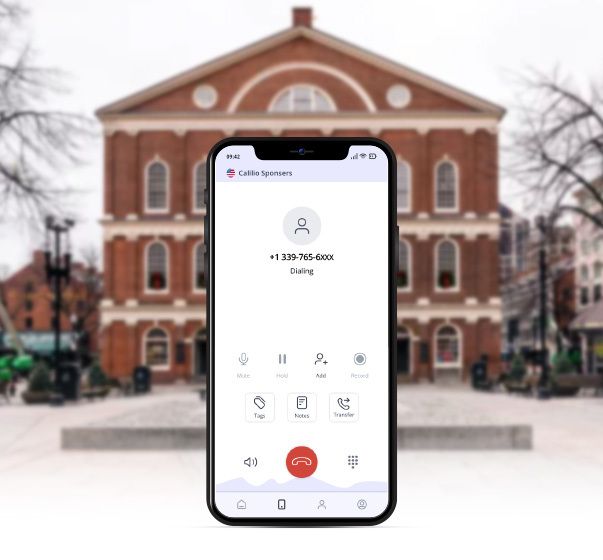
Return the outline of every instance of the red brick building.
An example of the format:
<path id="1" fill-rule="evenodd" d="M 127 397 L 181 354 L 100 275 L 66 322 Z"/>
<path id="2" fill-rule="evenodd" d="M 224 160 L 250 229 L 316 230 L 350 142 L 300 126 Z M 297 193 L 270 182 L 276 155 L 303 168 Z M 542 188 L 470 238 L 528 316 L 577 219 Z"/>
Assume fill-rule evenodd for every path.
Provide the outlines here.
<path id="1" fill-rule="evenodd" d="M 114 375 L 128 376 L 136 363 L 150 364 L 156 380 L 187 379 L 201 371 L 205 345 L 205 296 L 202 259 L 204 162 L 211 145 L 226 136 L 377 136 L 387 141 L 398 155 L 398 218 L 402 239 L 398 295 L 399 357 L 400 370 L 414 377 L 465 376 L 470 363 L 483 353 L 489 354 L 494 369 L 499 358 L 501 309 L 498 284 L 498 253 L 497 126 L 504 113 L 503 108 L 313 28 L 310 8 L 293 10 L 293 27 L 182 73 L 98 110 L 105 134 L 105 215 L 103 219 L 106 298 L 102 306 L 102 353 L 104 367 Z"/>
<path id="2" fill-rule="evenodd" d="M 25 342 L 47 334 L 50 338 L 54 328 L 54 291 L 47 283 L 44 251 L 34 251 L 32 261 L 0 283 L 0 295 L 16 330 L 23 335 Z M 100 301 L 102 285 L 100 275 L 95 267 L 79 262 L 73 262 L 71 270 L 71 282 L 63 288 L 62 297 L 61 329 L 63 333 L 71 333 L 74 327 L 87 333 L 90 340 L 89 348 L 93 353 L 98 350 L 98 334 L 99 322 L 98 305 Z"/>

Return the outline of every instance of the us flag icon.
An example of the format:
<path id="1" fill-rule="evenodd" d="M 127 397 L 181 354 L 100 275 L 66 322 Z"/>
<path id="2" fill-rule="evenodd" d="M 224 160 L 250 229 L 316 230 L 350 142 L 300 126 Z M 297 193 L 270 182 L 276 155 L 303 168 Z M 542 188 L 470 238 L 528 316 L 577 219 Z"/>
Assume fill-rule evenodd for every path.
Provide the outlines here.
<path id="1" fill-rule="evenodd" d="M 233 178 L 235 174 L 235 170 L 232 168 L 228 168 L 226 172 L 226 173 L 229 178 Z"/>

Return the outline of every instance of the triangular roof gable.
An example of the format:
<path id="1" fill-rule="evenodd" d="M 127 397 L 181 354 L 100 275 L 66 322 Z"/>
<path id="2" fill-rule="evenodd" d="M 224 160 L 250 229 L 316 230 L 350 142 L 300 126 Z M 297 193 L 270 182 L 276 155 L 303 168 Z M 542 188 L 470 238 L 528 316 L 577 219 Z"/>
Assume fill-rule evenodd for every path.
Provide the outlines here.
<path id="1" fill-rule="evenodd" d="M 405 79 L 437 92 L 466 105 L 479 112 L 493 114 L 501 119 L 505 110 L 500 106 L 436 79 L 420 72 L 321 31 L 303 26 L 296 26 L 272 35 L 185 71 L 98 109 L 95 114 L 100 117 L 109 114 L 123 113 L 145 102 L 188 84 L 236 63 L 300 37 L 313 41 L 339 51 Z"/>

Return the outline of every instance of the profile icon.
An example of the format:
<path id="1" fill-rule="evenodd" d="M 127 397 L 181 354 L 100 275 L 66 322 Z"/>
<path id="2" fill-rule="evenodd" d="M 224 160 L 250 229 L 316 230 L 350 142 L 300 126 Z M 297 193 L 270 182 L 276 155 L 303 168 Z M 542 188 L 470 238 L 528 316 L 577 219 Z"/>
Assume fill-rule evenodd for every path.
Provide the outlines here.
<path id="1" fill-rule="evenodd" d="M 298 245 L 304 245 L 312 243 L 320 235 L 321 229 L 321 222 L 320 218 L 316 212 L 310 208 L 304 207 L 298 207 L 289 211 L 285 216 L 283 222 L 283 231 L 286 237 L 292 242 Z"/>
<path id="2" fill-rule="evenodd" d="M 297 222 L 298 226 L 300 226 L 295 229 L 294 234 L 296 235 L 300 232 L 304 232 L 308 235 L 310 234 L 310 230 L 306 227 L 307 220 L 303 217 L 300 217 Z"/>

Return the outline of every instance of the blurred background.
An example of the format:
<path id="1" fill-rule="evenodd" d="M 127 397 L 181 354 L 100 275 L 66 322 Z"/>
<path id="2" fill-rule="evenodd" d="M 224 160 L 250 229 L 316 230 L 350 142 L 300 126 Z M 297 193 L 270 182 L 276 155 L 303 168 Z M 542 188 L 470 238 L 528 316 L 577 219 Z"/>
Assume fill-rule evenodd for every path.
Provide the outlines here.
<path id="1" fill-rule="evenodd" d="M 603 513 L 603 94 L 598 34 L 603 7 L 600 1 L 506 2 L 316 2 L 303 8 L 289 2 L 104 1 L 0 1 L 0 520 L 17 530 L 33 525 L 55 537 L 54 525 L 72 527 L 70 537 L 84 546 L 100 526 L 120 531 L 130 524 L 174 530 L 217 527 L 204 507 L 206 335 L 203 230 L 206 155 L 213 144 L 226 136 L 378 136 L 390 144 L 397 156 L 397 200 L 400 235 L 397 338 L 399 506 L 388 526 L 406 530 L 412 546 L 425 551 L 425 536 L 436 530 L 453 540 L 470 529 L 476 543 L 548 547 L 554 541 L 586 544 Z M 342 544 L 342 551 L 370 551 L 361 531 Z M 221 544 L 218 536 L 208 536 L 208 545 L 244 552 L 244 543 Z"/>

